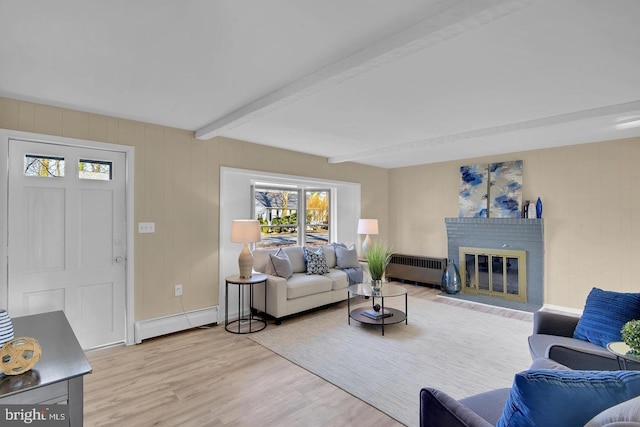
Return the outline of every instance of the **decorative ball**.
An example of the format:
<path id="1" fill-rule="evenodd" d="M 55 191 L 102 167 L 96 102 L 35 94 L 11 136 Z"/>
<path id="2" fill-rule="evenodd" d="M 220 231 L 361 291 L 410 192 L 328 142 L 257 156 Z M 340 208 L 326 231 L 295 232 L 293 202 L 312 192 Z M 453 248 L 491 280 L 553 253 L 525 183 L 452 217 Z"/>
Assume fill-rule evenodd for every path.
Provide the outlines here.
<path id="1" fill-rule="evenodd" d="M 27 337 L 20 337 L 11 340 L 4 344 L 0 350 L 0 371 L 7 375 L 17 375 L 28 371 L 38 362 L 41 355 L 41 347 L 36 339 Z"/>
<path id="2" fill-rule="evenodd" d="M 373 305 L 374 312 L 375 311 L 377 312 L 380 311 L 381 308 L 380 304 L 377 304 L 377 303 Z"/>
<path id="3" fill-rule="evenodd" d="M 621 330 L 622 339 L 631 349 L 631 354 L 640 354 L 640 320 L 631 320 L 625 324 Z"/>

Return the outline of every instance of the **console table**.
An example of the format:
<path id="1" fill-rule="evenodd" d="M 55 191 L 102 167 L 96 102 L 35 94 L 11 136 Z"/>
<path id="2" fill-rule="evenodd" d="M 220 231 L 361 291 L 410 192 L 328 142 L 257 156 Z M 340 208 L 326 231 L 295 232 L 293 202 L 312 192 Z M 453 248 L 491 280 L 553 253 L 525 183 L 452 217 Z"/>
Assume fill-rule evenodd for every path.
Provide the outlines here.
<path id="1" fill-rule="evenodd" d="M 15 337 L 28 337 L 35 338 L 40 345 L 42 352 L 40 359 L 32 369 L 24 373 L 13 376 L 0 375 L 0 405 L 9 404 L 52 404 L 66 401 L 68 406 L 70 427 L 81 427 L 83 423 L 83 375 L 90 373 L 92 369 L 63 311 L 51 312 L 21 317 L 12 318 Z"/>

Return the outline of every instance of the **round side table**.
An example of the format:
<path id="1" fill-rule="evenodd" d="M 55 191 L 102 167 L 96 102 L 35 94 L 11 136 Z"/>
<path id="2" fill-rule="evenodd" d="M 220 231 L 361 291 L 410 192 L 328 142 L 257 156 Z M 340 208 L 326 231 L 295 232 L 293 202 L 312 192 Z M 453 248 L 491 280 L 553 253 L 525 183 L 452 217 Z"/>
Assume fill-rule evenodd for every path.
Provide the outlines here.
<path id="1" fill-rule="evenodd" d="M 608 343 L 606 347 L 608 351 L 615 355 L 617 359 L 620 370 L 627 370 L 626 362 L 629 361 L 633 362 L 640 363 L 640 355 L 630 353 L 631 348 L 625 343 L 620 341 L 621 342 L 612 342 Z"/>
<path id="2" fill-rule="evenodd" d="M 266 309 L 267 293 L 266 285 L 267 277 L 265 274 L 255 273 L 249 278 L 242 278 L 238 275 L 229 276 L 225 278 L 225 329 L 229 332 L 239 334 L 245 334 L 257 332 L 262 330 L 266 327 L 267 323 L 264 317 L 256 317 L 251 310 L 253 306 L 253 289 L 256 284 L 264 283 L 265 289 L 265 302 L 264 306 Z M 229 284 L 238 286 L 238 319 L 230 321 L 228 319 L 229 303 L 228 305 L 229 288 Z M 244 310 L 244 288 L 248 286 L 249 300 L 249 312 L 245 317 Z M 254 328 L 254 323 L 258 325 Z"/>

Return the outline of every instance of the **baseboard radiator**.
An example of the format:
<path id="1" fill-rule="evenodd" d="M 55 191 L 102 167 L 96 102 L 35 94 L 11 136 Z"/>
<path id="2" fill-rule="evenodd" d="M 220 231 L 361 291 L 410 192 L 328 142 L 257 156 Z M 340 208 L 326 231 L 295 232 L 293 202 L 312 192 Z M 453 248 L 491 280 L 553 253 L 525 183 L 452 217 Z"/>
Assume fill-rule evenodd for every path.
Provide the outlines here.
<path id="1" fill-rule="evenodd" d="M 398 254 L 393 254 L 385 272 L 388 281 L 413 282 L 417 284 L 434 285 L 439 286 L 441 282 L 442 277 L 447 265 L 447 258 L 440 258 L 419 256 Z"/>
<path id="2" fill-rule="evenodd" d="M 142 340 L 172 333 L 197 327 L 207 325 L 218 323 L 218 306 L 214 306 L 201 309 L 150 319 L 135 322 L 134 338 L 135 344 L 140 344 Z"/>

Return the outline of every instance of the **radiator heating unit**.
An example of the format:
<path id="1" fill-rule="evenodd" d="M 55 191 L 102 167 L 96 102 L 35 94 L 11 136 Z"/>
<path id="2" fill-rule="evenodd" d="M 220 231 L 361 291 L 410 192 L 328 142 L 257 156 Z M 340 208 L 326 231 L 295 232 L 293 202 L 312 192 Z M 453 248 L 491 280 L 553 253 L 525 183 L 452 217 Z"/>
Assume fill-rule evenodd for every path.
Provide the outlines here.
<path id="1" fill-rule="evenodd" d="M 393 254 L 385 272 L 388 281 L 411 282 L 418 284 L 436 286 L 440 285 L 443 273 L 447 265 L 447 258 L 440 258 L 410 255 Z"/>

